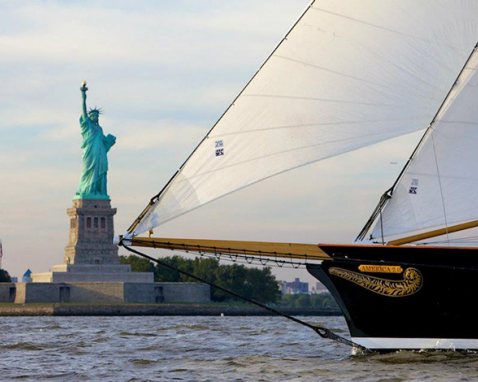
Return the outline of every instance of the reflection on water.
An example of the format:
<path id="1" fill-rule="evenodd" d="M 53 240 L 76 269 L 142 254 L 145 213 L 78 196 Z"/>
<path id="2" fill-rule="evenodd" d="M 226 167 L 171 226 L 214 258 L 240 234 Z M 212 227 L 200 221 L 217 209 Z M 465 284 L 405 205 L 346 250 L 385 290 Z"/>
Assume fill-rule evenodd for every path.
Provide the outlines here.
<path id="1" fill-rule="evenodd" d="M 474 353 L 432 352 L 400 352 L 352 357 L 350 348 L 321 338 L 310 329 L 278 317 L 136 317 L 2 317 L 0 336 L 0 380 L 12 380 L 37 381 L 41 380 L 60 381 L 100 380 L 105 381 L 344 381 L 352 380 L 361 381 L 471 381 L 475 379 L 478 362 L 478 355 Z M 339 333 L 348 334 L 345 323 L 341 317 L 306 317 L 309 322 L 326 326 Z"/>

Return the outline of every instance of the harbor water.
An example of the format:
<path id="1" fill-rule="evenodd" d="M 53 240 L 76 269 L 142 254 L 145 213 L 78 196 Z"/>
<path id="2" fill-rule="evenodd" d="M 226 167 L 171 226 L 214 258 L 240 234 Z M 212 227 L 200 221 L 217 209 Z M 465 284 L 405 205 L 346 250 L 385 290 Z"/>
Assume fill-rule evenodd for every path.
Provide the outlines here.
<path id="1" fill-rule="evenodd" d="M 349 347 L 321 338 L 310 329 L 280 317 L 196 317 L 125 316 L 119 317 L 1 317 L 0 346 L 0 380 L 43 381 L 290 381 L 467 381 L 477 380 L 478 354 L 470 353 L 436 352 L 432 353 L 406 352 L 353 356 Z M 305 317 L 306 321 L 329 327 L 341 335 L 349 336 L 343 317 Z"/>

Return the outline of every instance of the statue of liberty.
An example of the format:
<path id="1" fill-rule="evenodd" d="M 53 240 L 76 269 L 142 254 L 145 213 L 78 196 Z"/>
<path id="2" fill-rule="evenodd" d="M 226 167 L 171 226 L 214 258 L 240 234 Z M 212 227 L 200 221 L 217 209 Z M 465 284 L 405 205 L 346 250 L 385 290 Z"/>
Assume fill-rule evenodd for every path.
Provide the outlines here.
<path id="1" fill-rule="evenodd" d="M 80 89 L 82 94 L 82 114 L 80 118 L 81 133 L 83 140 L 82 146 L 83 152 L 83 167 L 78 191 L 76 192 L 75 199 L 95 199 L 110 200 L 107 191 L 107 177 L 108 165 L 107 154 L 110 149 L 115 143 L 116 139 L 113 135 L 109 134 L 105 136 L 99 122 L 100 109 L 90 109 L 87 113 L 86 100 L 86 93 L 88 89 L 84 80 Z"/>

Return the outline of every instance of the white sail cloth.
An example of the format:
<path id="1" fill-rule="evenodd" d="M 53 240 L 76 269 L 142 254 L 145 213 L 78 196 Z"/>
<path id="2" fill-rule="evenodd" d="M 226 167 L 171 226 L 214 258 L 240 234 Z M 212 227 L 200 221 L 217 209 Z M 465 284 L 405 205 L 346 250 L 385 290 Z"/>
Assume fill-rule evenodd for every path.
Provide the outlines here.
<path id="1" fill-rule="evenodd" d="M 144 214 L 129 234 L 139 234 L 222 196 L 284 171 L 427 127 L 435 114 L 477 40 L 478 32 L 478 1 L 472 0 L 341 0 L 322 0 L 313 2 L 303 15 L 158 197 L 154 207 Z"/>
<path id="2" fill-rule="evenodd" d="M 382 238 L 386 241 L 467 222 L 478 219 L 478 49 L 475 50 L 442 108 L 393 190 L 392 196 L 382 212 L 382 222 L 377 223 L 373 232 L 373 237 Z"/>

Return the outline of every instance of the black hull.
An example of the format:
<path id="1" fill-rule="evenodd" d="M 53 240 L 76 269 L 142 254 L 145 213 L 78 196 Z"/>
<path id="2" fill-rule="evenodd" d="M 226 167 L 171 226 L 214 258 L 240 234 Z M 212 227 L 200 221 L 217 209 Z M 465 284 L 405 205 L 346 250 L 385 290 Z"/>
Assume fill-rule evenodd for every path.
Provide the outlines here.
<path id="1" fill-rule="evenodd" d="M 420 349 L 424 348 L 445 349 L 478 349 L 478 316 L 475 312 L 475 300 L 478 289 L 478 249 L 430 247 L 346 246 L 320 245 L 332 258 L 319 265 L 308 265 L 307 270 L 327 287 L 338 303 L 346 319 L 352 339 L 359 344 L 375 349 Z"/>

